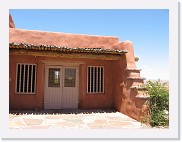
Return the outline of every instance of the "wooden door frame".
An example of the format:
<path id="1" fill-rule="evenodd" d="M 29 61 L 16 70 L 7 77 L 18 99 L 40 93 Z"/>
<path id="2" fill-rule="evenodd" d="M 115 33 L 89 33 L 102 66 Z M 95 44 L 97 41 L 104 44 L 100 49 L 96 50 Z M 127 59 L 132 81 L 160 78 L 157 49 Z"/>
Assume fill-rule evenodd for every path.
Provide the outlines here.
<path id="1" fill-rule="evenodd" d="M 44 80 L 44 96 L 43 94 L 44 99 L 43 97 L 44 103 L 44 110 L 45 108 L 45 102 L 46 104 L 45 96 L 45 92 L 47 88 L 48 80 L 48 70 L 46 69 L 53 67 L 57 67 L 58 68 L 59 66 L 60 70 L 60 78 L 64 77 L 63 76 L 63 67 L 60 65 L 45 65 L 45 69 Z M 63 88 L 62 83 L 60 79 L 60 87 L 61 95 L 62 93 Z M 62 95 L 61 97 L 61 102 L 62 100 Z M 61 103 L 61 107 L 62 109 L 62 105 Z"/>
<path id="2" fill-rule="evenodd" d="M 76 69 L 76 85 L 77 93 L 76 91 L 77 95 L 77 109 L 79 105 L 79 66 L 64 66 L 62 67 L 63 71 L 63 83 L 62 86 L 63 84 L 62 89 L 63 91 L 64 87 L 64 82 L 65 72 L 65 68 L 72 68 Z"/>
<path id="3" fill-rule="evenodd" d="M 49 66 L 61 66 L 62 72 L 61 76 L 62 78 L 63 79 L 64 75 L 64 68 L 68 67 L 72 67 L 77 69 L 75 70 L 79 71 L 75 74 L 77 74 L 77 79 L 76 79 L 78 87 L 77 85 L 77 89 L 78 91 L 77 93 L 78 107 L 79 105 L 79 94 L 80 90 L 78 89 L 80 89 L 79 84 L 79 78 L 80 80 L 79 74 L 80 70 L 79 67 L 81 64 L 85 64 L 82 62 L 56 62 L 46 61 L 42 61 L 40 62 L 44 63 L 45 66 L 44 71 L 44 79 L 45 83 L 44 84 L 43 99 L 43 107 L 45 110 L 45 99 L 46 83 L 46 67 Z M 63 92 L 63 89 L 64 85 L 63 87 L 64 82 L 62 82 L 61 87 Z M 63 81 L 64 81 L 64 80 L 61 80 Z"/>

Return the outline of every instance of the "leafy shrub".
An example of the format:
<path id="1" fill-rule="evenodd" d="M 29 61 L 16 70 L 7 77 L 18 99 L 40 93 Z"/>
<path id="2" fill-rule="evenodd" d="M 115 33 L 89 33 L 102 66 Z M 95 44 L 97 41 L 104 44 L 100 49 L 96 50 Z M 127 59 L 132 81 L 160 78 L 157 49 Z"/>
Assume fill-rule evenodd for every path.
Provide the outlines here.
<path id="1" fill-rule="evenodd" d="M 149 100 L 148 101 L 150 117 L 150 125 L 153 127 L 161 126 L 166 127 L 170 126 L 169 125 L 169 91 L 167 86 L 166 88 L 166 83 L 160 83 L 160 80 L 159 80 L 155 82 L 149 81 L 147 82 L 146 87 L 150 96 Z"/>

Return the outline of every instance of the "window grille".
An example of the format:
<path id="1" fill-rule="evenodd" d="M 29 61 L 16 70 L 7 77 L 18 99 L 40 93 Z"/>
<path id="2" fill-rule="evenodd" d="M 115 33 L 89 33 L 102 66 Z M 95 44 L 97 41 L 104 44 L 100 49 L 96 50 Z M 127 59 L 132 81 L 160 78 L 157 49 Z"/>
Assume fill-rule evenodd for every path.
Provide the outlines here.
<path id="1" fill-rule="evenodd" d="M 104 93 L 104 67 L 96 66 L 93 67 L 89 66 L 87 70 L 87 92 L 90 93 Z"/>
<path id="2" fill-rule="evenodd" d="M 16 78 L 16 93 L 20 93 L 35 94 L 35 85 L 36 81 L 35 83 L 36 77 L 36 65 L 34 64 L 23 64 L 19 63 L 18 65 L 17 63 Z"/>
<path id="3" fill-rule="evenodd" d="M 49 68 L 48 81 L 48 87 L 60 87 L 60 68 Z"/>
<path id="4" fill-rule="evenodd" d="M 64 87 L 76 87 L 76 69 L 72 68 L 65 68 L 64 84 Z"/>

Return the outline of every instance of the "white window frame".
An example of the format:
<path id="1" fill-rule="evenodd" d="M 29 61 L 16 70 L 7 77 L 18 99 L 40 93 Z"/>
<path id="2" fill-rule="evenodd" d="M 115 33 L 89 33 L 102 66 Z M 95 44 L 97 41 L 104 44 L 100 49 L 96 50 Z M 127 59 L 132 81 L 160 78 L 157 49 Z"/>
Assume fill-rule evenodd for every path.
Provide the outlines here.
<path id="1" fill-rule="evenodd" d="M 87 66 L 87 94 L 104 94 L 105 89 L 104 85 L 105 87 L 104 82 L 104 78 L 105 80 L 104 73 L 104 66 L 93 66 Z M 96 90 L 95 92 L 93 88 L 93 91 L 90 90 L 90 91 L 89 93 L 89 88 L 88 85 L 90 85 L 90 88 L 91 88 L 91 81 L 90 84 L 89 84 L 89 83 L 88 79 L 89 81 L 88 77 L 89 71 L 89 67 L 90 67 L 90 69 L 93 67 L 99 68 L 99 67 L 103 69 L 103 76 L 102 89 L 103 87 L 102 91 L 99 91 L 98 93 L 98 86 L 96 86 Z M 96 84 L 98 83 L 97 81 Z M 91 78 L 89 79 L 91 80 Z M 98 72 L 98 69 L 97 70 Z M 101 70 L 100 69 L 100 71 L 101 71 Z M 101 76 L 100 77 L 101 79 Z M 93 84 L 93 86 L 94 86 L 94 85 Z"/>
<path id="2" fill-rule="evenodd" d="M 37 64 L 25 63 L 17 63 L 16 66 L 16 76 L 15 89 L 15 93 L 18 94 L 36 94 L 36 80 L 37 68 Z M 19 88 L 19 92 L 17 92 L 17 81 L 18 77 L 17 79 L 18 69 L 18 65 L 22 66 L 23 64 L 24 66 L 28 65 L 28 69 L 31 64 L 32 66 L 35 65 L 35 77 L 34 88 L 34 92 L 25 92 L 23 88 L 23 92 L 20 91 L 21 89 L 21 87 Z M 24 81 L 26 80 L 24 79 L 23 79 Z M 29 73 L 29 70 L 28 71 Z M 24 84 L 23 85 L 24 87 Z"/>
<path id="3" fill-rule="evenodd" d="M 77 77 L 77 69 L 74 67 L 64 67 L 64 72 L 63 83 L 63 87 L 67 88 L 71 87 L 69 88 L 73 88 L 78 87 L 76 85 Z M 65 86 L 65 78 L 66 74 L 64 73 L 66 73 L 66 69 L 75 69 L 75 85 L 74 83 L 75 86 Z"/>

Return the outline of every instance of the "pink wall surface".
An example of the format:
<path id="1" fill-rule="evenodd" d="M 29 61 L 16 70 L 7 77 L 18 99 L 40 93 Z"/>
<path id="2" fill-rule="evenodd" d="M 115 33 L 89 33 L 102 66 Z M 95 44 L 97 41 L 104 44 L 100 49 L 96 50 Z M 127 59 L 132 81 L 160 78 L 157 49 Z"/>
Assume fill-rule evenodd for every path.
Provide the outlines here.
<path id="1" fill-rule="evenodd" d="M 121 57 L 121 60 L 116 61 L 114 64 L 114 75 L 115 73 L 114 80 L 114 105 L 117 110 L 137 120 L 140 120 L 142 115 L 142 113 L 146 108 L 146 104 L 145 106 L 146 99 L 137 98 L 138 92 L 137 90 L 131 89 L 132 86 L 143 85 L 143 79 L 140 78 L 140 70 L 126 70 L 129 69 L 137 69 L 136 66 L 135 62 L 134 51 L 132 43 L 130 41 L 126 41 L 118 44 L 115 44 L 113 48 L 115 49 L 122 50 L 126 50 L 129 52 L 125 55 Z M 134 79 L 130 79 L 127 77 L 137 77 Z"/>
<path id="2" fill-rule="evenodd" d="M 114 107 L 113 102 L 113 87 L 112 64 L 113 61 L 100 60 L 88 59 L 73 59 L 69 58 L 51 57 L 41 57 L 27 56 L 21 55 L 23 56 L 11 55 L 10 56 L 10 105 L 10 109 L 44 109 L 44 82 L 45 82 L 44 78 L 45 64 L 41 61 L 47 62 L 45 61 L 53 62 L 57 61 L 58 62 L 66 62 L 71 63 L 76 61 L 84 63 L 79 65 L 79 105 L 78 103 L 79 108 L 83 109 L 104 108 L 112 108 Z M 30 63 L 37 64 L 37 78 L 36 89 L 36 93 L 35 95 L 29 94 L 17 94 L 15 93 L 16 73 L 16 64 L 18 63 Z M 104 66 L 105 82 L 105 92 L 102 94 L 87 94 L 87 68 L 88 64 L 90 66 Z"/>

